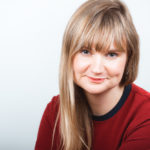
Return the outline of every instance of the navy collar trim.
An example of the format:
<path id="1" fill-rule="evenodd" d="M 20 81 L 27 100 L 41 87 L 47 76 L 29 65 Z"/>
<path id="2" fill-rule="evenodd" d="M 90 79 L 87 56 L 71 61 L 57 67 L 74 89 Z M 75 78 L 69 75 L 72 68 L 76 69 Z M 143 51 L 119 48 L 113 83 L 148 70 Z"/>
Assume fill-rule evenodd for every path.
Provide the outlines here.
<path id="1" fill-rule="evenodd" d="M 94 121 L 103 121 L 108 119 L 115 115 L 121 108 L 125 102 L 130 93 L 132 86 L 130 83 L 129 85 L 127 85 L 124 89 L 124 91 L 117 105 L 110 111 L 106 114 L 101 116 L 97 116 L 93 115 L 92 118 Z"/>

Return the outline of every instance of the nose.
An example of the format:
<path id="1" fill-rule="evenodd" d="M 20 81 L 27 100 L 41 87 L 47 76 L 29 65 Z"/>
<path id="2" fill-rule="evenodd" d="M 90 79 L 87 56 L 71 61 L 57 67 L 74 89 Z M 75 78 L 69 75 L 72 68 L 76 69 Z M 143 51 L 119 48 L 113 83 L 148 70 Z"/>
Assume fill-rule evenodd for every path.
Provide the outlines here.
<path id="1" fill-rule="evenodd" d="M 91 62 L 92 65 L 91 66 L 91 71 L 95 74 L 99 74 L 103 72 L 104 70 L 104 62 L 102 54 L 98 53 L 97 52 L 94 56 L 93 54 L 92 64 Z"/>

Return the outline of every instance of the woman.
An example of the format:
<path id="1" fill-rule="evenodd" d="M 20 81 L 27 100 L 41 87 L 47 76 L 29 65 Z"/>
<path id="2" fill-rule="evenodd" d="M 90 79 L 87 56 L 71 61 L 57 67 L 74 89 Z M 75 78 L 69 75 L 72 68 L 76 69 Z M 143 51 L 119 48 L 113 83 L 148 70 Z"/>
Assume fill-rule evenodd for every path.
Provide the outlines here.
<path id="1" fill-rule="evenodd" d="M 54 97 L 47 106 L 44 113 L 40 124 L 35 150 L 92 150 L 146 150 L 150 149 L 150 93 L 147 92 L 133 83 L 137 76 L 139 59 L 139 40 L 138 35 L 134 26 L 129 12 L 126 6 L 118 0 L 89 0 L 82 5 L 73 15 L 65 31 L 63 41 L 60 68 L 60 84 L 60 95 Z"/>

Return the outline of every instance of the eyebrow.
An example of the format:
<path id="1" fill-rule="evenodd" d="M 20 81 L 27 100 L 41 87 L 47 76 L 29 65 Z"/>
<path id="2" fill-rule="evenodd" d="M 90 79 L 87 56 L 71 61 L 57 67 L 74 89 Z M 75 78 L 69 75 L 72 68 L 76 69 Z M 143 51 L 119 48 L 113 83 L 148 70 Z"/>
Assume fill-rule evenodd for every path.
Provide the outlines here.
<path id="1" fill-rule="evenodd" d="M 125 52 L 125 50 L 119 49 L 115 48 L 117 49 L 108 49 L 108 52 Z"/>

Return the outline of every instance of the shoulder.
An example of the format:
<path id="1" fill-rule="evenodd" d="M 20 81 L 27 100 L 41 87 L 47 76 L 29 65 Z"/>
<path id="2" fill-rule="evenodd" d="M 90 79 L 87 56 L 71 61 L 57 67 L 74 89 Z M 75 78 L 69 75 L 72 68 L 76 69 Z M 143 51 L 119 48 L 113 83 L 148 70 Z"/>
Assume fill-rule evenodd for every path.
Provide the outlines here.
<path id="1" fill-rule="evenodd" d="M 134 104 L 135 109 L 136 107 L 140 108 L 144 108 L 142 107 L 147 108 L 145 107 L 149 108 L 150 108 L 150 92 L 147 91 L 140 87 L 135 84 L 132 84 L 132 88 L 130 93 L 129 98 L 132 104 Z"/>
<path id="2" fill-rule="evenodd" d="M 47 105 L 47 109 L 54 109 L 52 110 L 58 109 L 59 105 L 59 95 L 55 96 L 53 96 L 51 100 Z"/>
<path id="3" fill-rule="evenodd" d="M 142 88 L 136 85 L 137 84 L 132 84 L 131 95 L 132 102 L 134 105 L 136 109 L 146 111 L 146 109 L 150 109 L 150 92 L 149 92 Z"/>
<path id="4" fill-rule="evenodd" d="M 142 122 L 146 120 L 150 120 L 150 93 L 142 88 L 136 85 L 137 84 L 132 84 L 131 92 L 130 93 L 127 99 L 125 106 L 123 110 L 123 112 L 127 113 L 126 116 L 131 122 L 135 125 Z"/>
<path id="5" fill-rule="evenodd" d="M 132 88 L 129 96 L 128 99 L 129 100 L 128 103 L 127 108 L 128 106 L 128 115 L 126 116 L 129 116 L 131 120 L 129 120 L 133 123 L 131 123 L 131 127 L 135 126 L 139 126 L 138 125 L 143 123 L 144 122 L 148 122 L 150 125 L 150 93 L 142 88 L 136 85 L 137 84 L 132 84 Z"/>
<path id="6" fill-rule="evenodd" d="M 124 118 L 125 118 L 124 120 L 127 124 L 127 128 L 125 136 L 127 138 L 128 136 L 128 140 L 133 140 L 132 138 L 139 140 L 137 139 L 140 138 L 147 138 L 143 136 L 147 136 L 148 140 L 150 140 L 150 93 L 142 88 L 136 85 L 137 84 L 132 84 L 131 92 L 130 93 L 126 102 L 126 107 L 123 108 L 125 114 Z"/>
<path id="7" fill-rule="evenodd" d="M 132 84 L 132 91 L 136 94 L 140 96 L 142 96 L 146 98 L 146 96 L 149 100 L 150 98 L 150 92 L 147 91 L 139 86 L 135 84 Z"/>
<path id="8" fill-rule="evenodd" d="M 52 97 L 51 101 L 48 103 L 45 109 L 44 115 L 45 115 L 48 121 L 52 126 L 55 121 L 59 110 L 59 95 L 56 96 Z"/>

